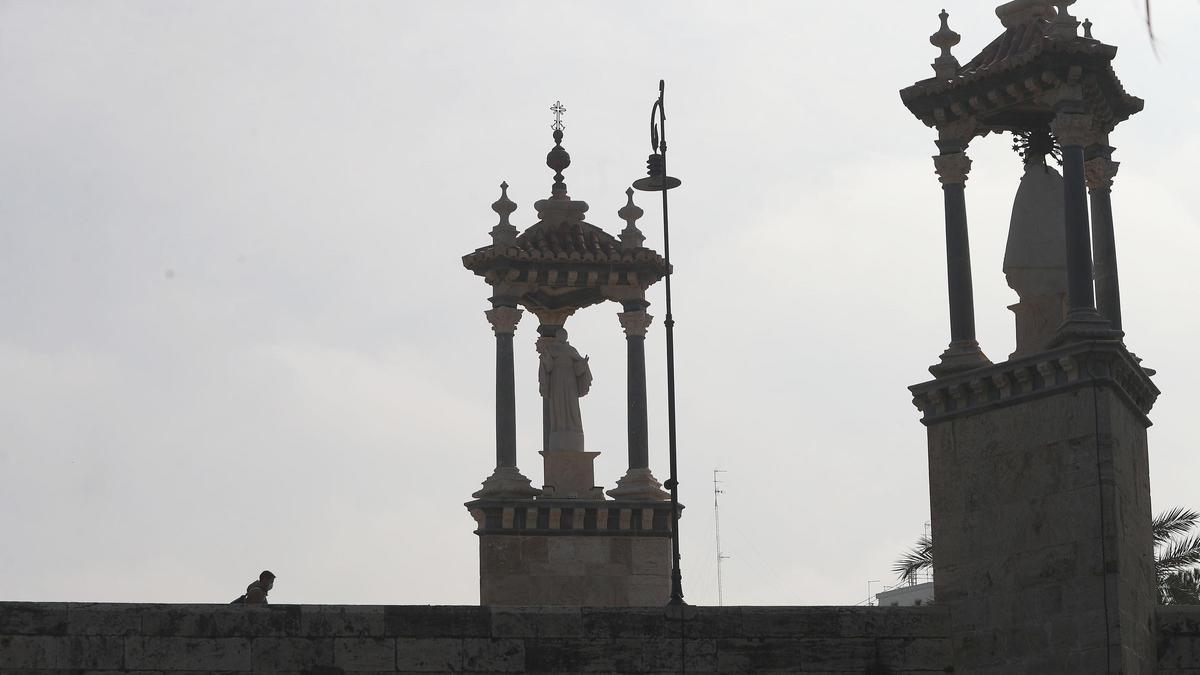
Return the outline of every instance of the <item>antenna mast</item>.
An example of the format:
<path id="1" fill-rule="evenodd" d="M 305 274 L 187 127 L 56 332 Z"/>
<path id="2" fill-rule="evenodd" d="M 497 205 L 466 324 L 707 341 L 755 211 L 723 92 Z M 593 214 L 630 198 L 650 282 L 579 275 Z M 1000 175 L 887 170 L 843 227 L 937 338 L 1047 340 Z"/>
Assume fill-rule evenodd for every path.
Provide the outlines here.
<path id="1" fill-rule="evenodd" d="M 716 547 L 717 581 L 718 591 L 718 602 L 719 606 L 723 606 L 723 592 L 722 561 L 730 556 L 723 555 L 721 544 L 719 513 L 719 496 L 723 491 L 719 486 L 721 482 L 718 477 L 718 473 L 725 473 L 725 470 L 713 469 L 714 514 Z"/>

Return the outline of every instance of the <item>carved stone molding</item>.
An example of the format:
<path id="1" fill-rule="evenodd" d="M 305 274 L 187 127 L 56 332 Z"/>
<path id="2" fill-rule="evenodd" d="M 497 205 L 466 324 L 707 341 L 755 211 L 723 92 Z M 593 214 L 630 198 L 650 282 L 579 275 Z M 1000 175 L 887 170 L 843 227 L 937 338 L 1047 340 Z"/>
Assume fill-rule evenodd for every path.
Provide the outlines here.
<path id="1" fill-rule="evenodd" d="M 671 534 L 671 503 L 655 499 L 610 501 L 601 499 L 555 499 L 544 497 L 534 500 L 514 500 L 483 497 L 465 504 L 478 526 L 477 535 L 560 535 L 565 536 L 585 534 L 612 536 L 657 537 L 669 538 Z"/>
<path id="2" fill-rule="evenodd" d="M 645 337 L 649 326 L 652 322 L 653 316 L 648 314 L 645 310 L 629 312 L 622 312 L 617 314 L 621 325 L 627 337 Z"/>
<path id="3" fill-rule="evenodd" d="M 1107 386 L 1118 392 L 1143 418 L 1143 424 L 1150 425 L 1147 416 L 1160 393 L 1146 372 L 1122 344 L 1113 340 L 1079 343 L 910 387 L 914 404 L 922 413 L 922 423 L 927 425 L 990 408 L 1014 404 L 1078 387 Z"/>
<path id="4" fill-rule="evenodd" d="M 965 150 L 972 139 L 979 134 L 979 123 L 975 117 L 963 117 L 950 122 L 937 123 L 938 139 L 938 147 L 954 145 L 960 150 Z"/>
<path id="5" fill-rule="evenodd" d="M 973 162 L 964 151 L 934 156 L 935 170 L 942 185 L 953 184 L 965 184 Z"/>
<path id="6" fill-rule="evenodd" d="M 1090 144 L 1094 137 L 1093 130 L 1093 119 L 1091 115 L 1083 113 L 1058 113 L 1051 123 L 1051 129 L 1062 146 L 1074 146 L 1085 147 Z"/>
<path id="7" fill-rule="evenodd" d="M 515 333 L 516 327 L 523 315 L 523 311 L 514 307 L 504 307 L 502 306 L 486 311 L 485 315 L 491 324 L 493 331 L 497 334 L 511 334 Z"/>
<path id="8" fill-rule="evenodd" d="M 1105 157 L 1096 157 L 1085 162 L 1085 174 L 1087 185 L 1090 190 L 1111 190 L 1115 176 L 1118 172 L 1120 163 Z"/>

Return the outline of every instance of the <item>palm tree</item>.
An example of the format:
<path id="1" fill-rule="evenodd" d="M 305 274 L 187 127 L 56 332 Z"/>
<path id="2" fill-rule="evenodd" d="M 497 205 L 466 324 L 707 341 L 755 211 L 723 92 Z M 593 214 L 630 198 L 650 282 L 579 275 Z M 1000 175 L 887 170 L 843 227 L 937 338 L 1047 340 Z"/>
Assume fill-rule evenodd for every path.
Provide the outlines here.
<path id="1" fill-rule="evenodd" d="M 1160 604 L 1200 604 L 1200 566 L 1200 537 L 1200 533 L 1190 534 L 1200 520 L 1200 514 L 1190 510 L 1177 507 L 1157 516 L 1153 521 L 1153 534 L 1155 545 L 1155 564 Z"/>
<path id="2" fill-rule="evenodd" d="M 1155 567 L 1160 604 L 1200 604 L 1200 532 L 1191 534 L 1200 522 L 1200 514 L 1190 510 L 1176 507 L 1158 515 L 1151 521 L 1155 548 Z M 924 535 L 918 539 L 914 548 L 901 556 L 892 567 L 902 582 L 913 583 L 921 572 L 933 572 L 933 545 L 931 537 Z"/>
<path id="3" fill-rule="evenodd" d="M 895 563 L 892 570 L 899 575 L 900 581 L 914 584 L 919 574 L 933 571 L 933 546 L 931 536 L 925 533 L 918 539 L 914 548 L 900 557 Z"/>

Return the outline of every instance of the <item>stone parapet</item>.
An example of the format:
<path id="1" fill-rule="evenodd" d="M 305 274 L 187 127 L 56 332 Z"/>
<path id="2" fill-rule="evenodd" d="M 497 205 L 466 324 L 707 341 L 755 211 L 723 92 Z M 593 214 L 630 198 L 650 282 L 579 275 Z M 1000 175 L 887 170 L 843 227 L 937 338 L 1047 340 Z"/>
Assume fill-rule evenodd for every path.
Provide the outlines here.
<path id="1" fill-rule="evenodd" d="M 922 413 L 922 422 L 927 425 L 986 410 L 1020 403 L 1082 387 L 1101 386 L 1110 388 L 1140 414 L 1145 425 L 1150 426 L 1148 415 L 1160 392 L 1146 372 L 1121 343 L 1113 341 L 1089 341 L 1074 344 L 912 386 L 913 403 Z"/>
<path id="2" fill-rule="evenodd" d="M 465 504 L 479 526 L 475 534 L 484 535 L 607 536 L 671 537 L 671 503 L 659 501 L 622 501 L 569 499 L 555 500 L 545 498 L 533 500 L 475 500 Z"/>
<path id="3" fill-rule="evenodd" d="M 515 607 L 271 605 L 262 606 L 0 602 L 0 675 L 65 675 L 84 671 L 118 673 L 302 673 L 332 675 L 360 672 L 403 673 L 681 673 L 726 673 L 951 673 L 948 617 L 943 608 L 781 607 L 697 607 L 624 609 Z M 1158 675 L 1181 675 L 1200 671 L 1200 607 L 1169 607 L 1158 609 Z"/>
<path id="4" fill-rule="evenodd" d="M 508 608 L 454 607 L 271 605 L 267 606 L 46 603 L 0 603 L 0 674 L 66 675 L 66 671 L 106 671 L 110 673 L 303 673 L 331 675 L 360 672 L 389 673 L 776 673 L 791 672 L 900 673 L 942 673 L 949 666 L 944 614 L 933 608 L 843 608 L 821 607 L 767 608 L 734 607 L 617 609 L 521 607 Z"/>

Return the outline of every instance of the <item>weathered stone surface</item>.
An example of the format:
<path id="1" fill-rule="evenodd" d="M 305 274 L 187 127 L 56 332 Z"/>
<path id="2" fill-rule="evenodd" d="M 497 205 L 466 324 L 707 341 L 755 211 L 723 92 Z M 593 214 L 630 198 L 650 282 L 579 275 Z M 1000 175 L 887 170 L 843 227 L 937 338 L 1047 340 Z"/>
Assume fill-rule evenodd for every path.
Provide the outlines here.
<path id="1" fill-rule="evenodd" d="M 396 640 L 392 638 L 372 637 L 355 638 L 348 637 L 344 638 L 334 638 L 334 666 L 347 671 L 387 671 L 396 669 Z"/>
<path id="2" fill-rule="evenodd" d="M 385 625 L 384 606 L 342 606 L 306 605 L 301 608 L 300 619 L 300 634 L 306 636 L 358 636 L 383 635 Z"/>
<path id="3" fill-rule="evenodd" d="M 207 638 L 144 636 L 124 637 L 124 666 L 130 670 L 153 670 L 246 671 L 251 670 L 250 641 L 247 637 Z"/>
<path id="4" fill-rule="evenodd" d="M 645 674 L 688 673 L 816 673 L 909 675 L 950 672 L 952 646 L 946 608 L 750 607 L 614 608 L 273 606 L 280 616 L 299 616 L 295 636 L 273 634 L 294 624 L 255 619 L 236 620 L 237 609 L 224 605 L 79 605 L 90 610 L 64 625 L 42 622 L 50 631 L 79 631 L 65 635 L 0 633 L 0 675 L 207 675 L 213 673 L 315 675 L 435 673 L 628 673 Z M 1030 673 L 1101 673 L 1107 654 L 1103 640 L 1091 640 L 1088 625 L 1106 615 L 1082 607 L 1039 628 L 1001 634 L 980 630 L 954 639 L 983 655 L 1015 644 L 1026 651 Z M 1196 608 L 1160 608 L 1157 660 L 1164 675 L 1200 672 L 1200 607 Z M 0 622 L 29 631 L 29 618 L 52 616 L 22 603 L 0 603 Z M 168 623 L 203 636 L 137 635 L 131 618 L 155 614 L 154 631 L 163 631 Z M 1006 607 L 983 603 L 976 617 L 1012 615 L 1044 601 L 1031 596 Z M 1050 643 L 1073 644 L 1066 664 L 1038 657 L 1040 647 Z M 999 663 L 980 667 L 973 672 L 1009 675 L 1012 667 Z M 261 617 L 260 608 L 242 608 L 243 612 Z M 112 618 L 113 626 L 104 626 L 102 617 Z"/>
<path id="5" fill-rule="evenodd" d="M 124 659 L 124 646 L 121 638 L 105 636 L 61 636 L 9 635 L 0 637 L 0 671 L 20 669 L 46 670 L 77 669 L 97 670 L 122 669 Z"/>
<path id="6" fill-rule="evenodd" d="M 67 633 L 77 635 L 137 635 L 143 633 L 141 609 L 137 605 L 102 603 L 70 603 L 67 609 Z"/>
<path id="7" fill-rule="evenodd" d="M 14 602 L 5 604 L 5 610 L 0 613 L 0 635 L 63 635 L 67 633 L 67 603 L 47 603 Z"/>
<path id="8" fill-rule="evenodd" d="M 265 637 L 252 639 L 251 652 L 252 669 L 257 672 L 276 672 L 303 671 L 324 667 L 334 667 L 334 655 L 333 650 L 334 638 L 286 638 Z"/>
<path id="9" fill-rule="evenodd" d="M 396 669 L 403 671 L 428 672 L 459 672 L 463 669 L 464 653 L 464 646 L 462 638 L 397 638 L 396 643 Z"/>
<path id="10" fill-rule="evenodd" d="M 301 626 L 300 607 L 292 605 L 259 605 L 255 606 L 235 605 L 145 605 L 141 613 L 141 633 L 148 636 L 199 637 L 226 637 L 250 635 L 261 636 L 280 636 L 297 635 Z"/>

